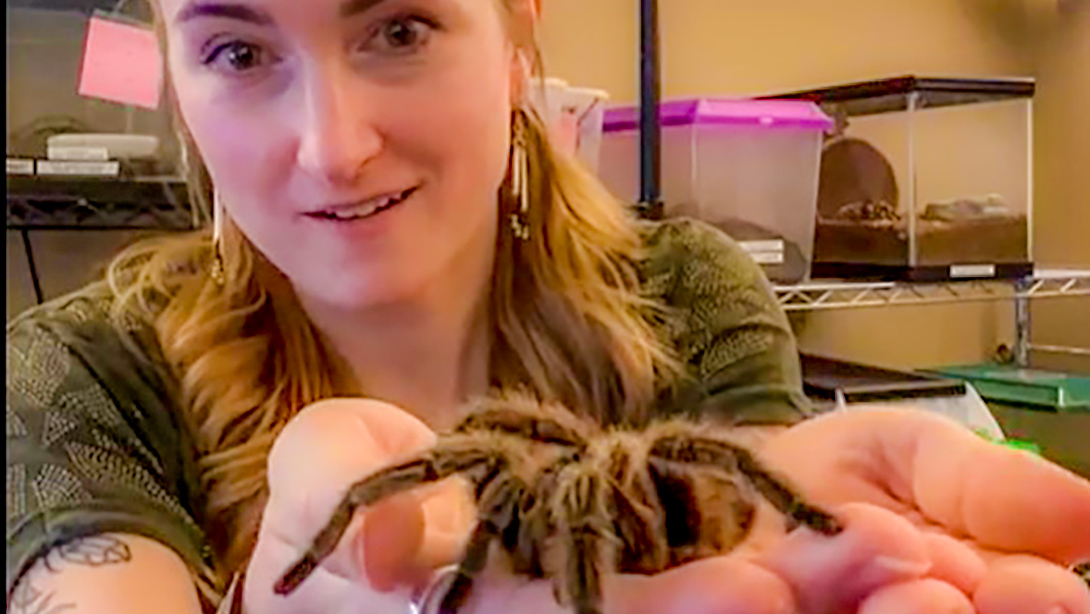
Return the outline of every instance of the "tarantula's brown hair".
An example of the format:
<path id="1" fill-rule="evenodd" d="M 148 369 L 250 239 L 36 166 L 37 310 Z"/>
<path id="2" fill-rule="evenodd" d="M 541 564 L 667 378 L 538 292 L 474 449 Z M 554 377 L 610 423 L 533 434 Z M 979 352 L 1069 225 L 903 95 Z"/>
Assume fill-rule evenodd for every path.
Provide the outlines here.
<path id="1" fill-rule="evenodd" d="M 293 592 L 336 547 L 357 508 L 373 504 L 393 494 L 456 475 L 467 477 L 475 489 L 479 516 L 464 557 L 439 609 L 444 614 L 455 614 L 466 601 L 475 576 L 485 567 L 492 542 L 500 542 L 515 573 L 552 580 L 559 599 L 580 614 L 601 614 L 601 576 L 609 572 L 653 574 L 696 559 L 730 551 L 747 535 L 752 523 L 758 493 L 788 517 L 789 526 L 803 524 L 829 536 L 840 532 L 840 525 L 831 515 L 806 503 L 788 484 L 765 468 L 747 449 L 732 441 L 727 426 L 676 419 L 650 423 L 643 428 L 602 427 L 595 421 L 581 418 L 561 406 L 510 396 L 481 402 L 452 432 L 442 435 L 433 449 L 373 474 L 350 486 L 325 528 L 315 538 L 311 549 L 279 580 L 274 590 L 281 595 Z"/>
<path id="2" fill-rule="evenodd" d="M 220 287 L 209 278 L 212 250 L 209 232 L 172 236 L 138 244 L 112 262 L 107 277 L 115 295 L 115 314 L 120 320 L 134 316 L 153 325 L 166 360 L 181 381 L 180 402 L 198 439 L 202 490 L 206 498 L 204 522 L 220 562 L 219 579 L 242 566 L 252 548 L 265 493 L 266 460 L 275 437 L 300 408 L 339 392 L 337 362 L 305 317 L 289 285 L 230 222 L 224 230 L 225 283 Z M 554 399 L 607 420 L 636 415 L 654 399 L 659 385 L 682 373 L 647 321 L 652 308 L 639 294 L 636 266 L 641 254 L 636 221 L 586 170 L 551 147 L 543 126 L 531 116 L 527 122 L 530 171 L 530 241 L 522 243 L 500 228 L 490 313 L 495 330 L 491 377 L 499 386 L 524 385 L 543 398 Z M 538 58 L 528 0 L 496 0 L 507 22 L 512 42 L 530 58 Z M 207 212 L 213 190 L 209 175 L 183 125 L 179 124 L 193 206 Z M 509 199 L 499 199 L 501 221 L 517 210 Z M 165 52 L 166 39 L 161 19 L 156 26 Z"/>

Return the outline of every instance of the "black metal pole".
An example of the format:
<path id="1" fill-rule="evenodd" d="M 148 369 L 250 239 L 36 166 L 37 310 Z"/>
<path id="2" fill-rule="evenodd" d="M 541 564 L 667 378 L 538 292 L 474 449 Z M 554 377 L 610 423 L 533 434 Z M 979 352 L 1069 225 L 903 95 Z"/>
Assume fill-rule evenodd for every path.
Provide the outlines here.
<path id="1" fill-rule="evenodd" d="M 663 205 L 660 192 L 661 166 L 660 150 L 661 130 L 659 119 L 659 102 L 661 94 L 658 15 L 657 0 L 640 0 L 640 160 L 641 178 L 640 201 L 637 206 L 639 214 L 644 218 L 659 219 L 663 216 Z"/>
<path id="2" fill-rule="evenodd" d="M 43 295 L 37 270 L 28 230 L 23 227 L 21 233 L 28 265 L 29 271 L 31 277 L 36 300 L 39 305 L 43 303 Z"/>

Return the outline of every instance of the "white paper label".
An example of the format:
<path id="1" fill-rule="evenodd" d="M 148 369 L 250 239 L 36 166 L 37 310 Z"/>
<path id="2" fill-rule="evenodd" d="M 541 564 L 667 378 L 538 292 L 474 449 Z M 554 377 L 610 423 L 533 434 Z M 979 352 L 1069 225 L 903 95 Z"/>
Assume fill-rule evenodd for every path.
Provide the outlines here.
<path id="1" fill-rule="evenodd" d="M 7 174 L 12 175 L 34 175 L 34 160 L 27 159 L 7 158 Z"/>
<path id="2" fill-rule="evenodd" d="M 744 241 L 739 243 L 743 250 L 747 252 L 752 259 L 758 264 L 771 265 L 783 264 L 785 261 L 785 243 L 781 240 L 767 240 L 763 241 Z"/>
<path id="3" fill-rule="evenodd" d="M 783 264 L 785 261 L 784 252 L 756 252 L 749 255 L 756 263 L 765 265 L 774 264 Z"/>
<path id="4" fill-rule="evenodd" d="M 42 175 L 72 175 L 95 176 L 117 176 L 120 172 L 120 161 L 114 161 L 99 162 L 95 161 L 48 161 L 38 160 L 37 165 L 37 172 Z"/>
<path id="5" fill-rule="evenodd" d="M 90 161 L 107 161 L 109 157 L 107 148 L 103 147 L 83 146 L 52 146 L 48 148 L 47 153 L 49 160 L 67 160 Z"/>
<path id="6" fill-rule="evenodd" d="M 996 276 L 996 265 L 954 265 L 950 267 L 950 274 L 951 278 L 991 278 Z"/>
<path id="7" fill-rule="evenodd" d="M 781 252 L 785 251 L 785 244 L 783 240 L 767 240 L 763 241 L 744 241 L 739 243 L 743 250 L 751 254 L 759 252 Z"/>

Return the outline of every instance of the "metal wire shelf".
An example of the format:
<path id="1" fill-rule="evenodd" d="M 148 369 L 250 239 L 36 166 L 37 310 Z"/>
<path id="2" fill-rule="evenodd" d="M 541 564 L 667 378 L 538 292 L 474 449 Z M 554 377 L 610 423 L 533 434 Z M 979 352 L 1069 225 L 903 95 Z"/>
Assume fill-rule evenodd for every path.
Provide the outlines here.
<path id="1" fill-rule="evenodd" d="M 786 311 L 812 311 L 904 305 L 919 305 L 1003 300 L 1090 296 L 1090 271 L 1058 270 L 1039 270 L 1030 278 L 1015 280 L 974 280 L 926 283 L 916 282 L 860 282 L 818 281 L 796 285 L 776 285 L 775 290 L 778 300 Z"/>
<path id="2" fill-rule="evenodd" d="M 44 180 L 40 178 L 23 178 L 7 177 L 7 230 L 90 230 L 143 229 L 183 231 L 195 228 L 196 222 L 186 203 L 188 198 L 184 182 L 174 178 L 134 180 L 70 179 Z"/>

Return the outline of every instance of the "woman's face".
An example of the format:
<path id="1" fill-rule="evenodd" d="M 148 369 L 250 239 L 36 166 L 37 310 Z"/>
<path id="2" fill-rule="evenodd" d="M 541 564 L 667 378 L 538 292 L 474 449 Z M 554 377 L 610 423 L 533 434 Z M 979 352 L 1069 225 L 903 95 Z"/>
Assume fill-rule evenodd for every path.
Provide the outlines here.
<path id="1" fill-rule="evenodd" d="M 169 68 L 183 117 L 233 223 L 289 279 L 303 298 L 342 308 L 358 308 L 406 298 L 442 276 L 456 275 L 459 268 L 488 266 L 495 243 L 498 189 L 506 173 L 513 88 L 519 65 L 496 0 L 157 0 L 168 36 Z"/>

